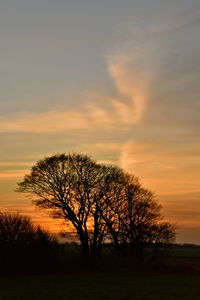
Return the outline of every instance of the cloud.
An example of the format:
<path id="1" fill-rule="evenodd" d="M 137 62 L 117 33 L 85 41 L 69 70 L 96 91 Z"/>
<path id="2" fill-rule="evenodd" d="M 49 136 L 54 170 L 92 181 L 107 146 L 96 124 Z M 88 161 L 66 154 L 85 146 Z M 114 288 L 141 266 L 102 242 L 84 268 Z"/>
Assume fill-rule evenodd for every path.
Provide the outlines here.
<path id="1" fill-rule="evenodd" d="M 88 127 L 88 122 L 85 116 L 80 112 L 73 112 L 49 111 L 49 112 L 30 114 L 29 113 L 18 115 L 12 114 L 14 115 L 5 116 L 0 118 L 0 132 L 26 132 L 43 133 L 62 132 L 67 130 L 78 129 L 84 129 Z"/>
<path id="2" fill-rule="evenodd" d="M 120 120 L 127 124 L 133 124 L 139 122 L 142 118 L 145 111 L 146 106 L 146 102 L 148 98 L 149 91 L 150 79 L 145 70 L 141 69 L 141 71 L 134 67 L 133 62 L 132 56 L 125 53 L 117 53 L 112 55 L 108 56 L 108 67 L 109 73 L 119 93 L 124 97 L 125 97 L 125 101 L 113 99 L 112 104 L 118 115 Z"/>
<path id="3" fill-rule="evenodd" d="M 24 174 L 29 173 L 29 170 L 27 169 L 21 169 L 19 170 L 11 170 L 5 171 L 0 173 L 0 178 L 19 178 L 24 176 Z"/>
<path id="4" fill-rule="evenodd" d="M 128 140 L 124 145 L 119 156 L 118 164 L 127 171 L 140 177 L 144 185 L 160 195 L 167 194 L 176 194 L 194 192 L 199 192 L 199 167 L 200 161 L 197 155 L 193 156 L 194 152 L 182 153 L 181 152 L 180 146 L 174 146 L 172 150 L 168 146 L 165 150 L 165 145 L 161 146 L 160 145 L 144 143 L 138 141 Z"/>
<path id="5" fill-rule="evenodd" d="M 64 221 L 59 219 L 53 219 L 47 212 L 43 212 L 40 210 L 36 208 L 28 202 L 27 201 L 20 204 L 19 202 L 17 206 L 15 205 L 8 205 L 8 203 L 5 207 L 4 205 L 0 205 L 0 211 L 6 212 L 9 213 L 17 213 L 21 215 L 29 216 L 34 223 L 34 224 L 42 226 L 42 228 L 49 230 L 54 233 L 58 233 L 62 231 L 66 231 L 66 224 L 64 226 Z M 70 232 L 70 230 L 73 227 L 69 226 L 67 228 Z"/>
<path id="6" fill-rule="evenodd" d="M 91 98 L 84 106 L 68 110 L 69 109 L 64 109 L 63 111 L 53 110 L 40 113 L 30 113 L 12 114 L 0 117 L 0 133 L 7 132 L 18 132 L 41 133 L 50 133 L 65 132 L 73 130 L 88 130 L 93 131 L 98 129 L 102 130 L 102 126 L 108 130 L 113 130 L 126 128 L 140 121 L 144 114 L 149 92 L 150 79 L 146 70 L 146 69 L 135 67 L 134 62 L 135 58 L 133 59 L 134 55 L 129 55 L 125 51 L 120 53 L 116 52 L 111 55 L 107 56 L 106 60 L 108 72 L 116 89 L 117 97 L 113 97 L 108 95 L 90 93 L 89 97 Z"/>
<path id="7" fill-rule="evenodd" d="M 22 166 L 29 166 L 34 162 L 18 162 L 12 161 L 14 162 L 6 161 L 0 161 L 0 167 L 8 167 L 13 166 L 11 167 Z"/>

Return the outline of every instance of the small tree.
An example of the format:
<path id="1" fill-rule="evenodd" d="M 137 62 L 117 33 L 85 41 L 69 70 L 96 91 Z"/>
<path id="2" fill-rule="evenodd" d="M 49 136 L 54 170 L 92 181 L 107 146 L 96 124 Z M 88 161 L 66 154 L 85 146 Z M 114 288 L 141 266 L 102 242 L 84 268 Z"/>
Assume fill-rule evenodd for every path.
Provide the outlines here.
<path id="1" fill-rule="evenodd" d="M 159 246 L 173 241 L 175 237 L 175 227 L 172 223 L 162 221 L 163 217 L 161 213 L 161 205 L 157 203 L 153 193 L 147 189 L 143 188 L 140 183 L 138 179 L 131 175 L 126 174 L 126 178 L 124 186 L 124 195 L 122 207 L 123 211 L 122 211 L 120 216 L 121 222 L 121 236 L 123 243 L 130 244 L 134 248 L 139 259 L 143 261 L 145 254 L 145 249 L 148 249 L 149 252 L 155 253 Z"/>
<path id="2" fill-rule="evenodd" d="M 41 227 L 34 225 L 29 217 L 17 214 L 16 213 L 0 212 L 0 272 L 11 272 L 17 273 L 21 271 L 36 272 L 41 270 L 46 271 L 53 263 L 57 249 L 57 244 L 54 238 L 46 231 L 41 229 Z"/>
<path id="3" fill-rule="evenodd" d="M 9 245 L 14 245 L 18 244 L 23 245 L 27 245 L 31 243 L 35 237 L 36 228 L 31 221 L 29 217 L 20 215 L 14 213 L 0 212 L 0 244 Z"/>

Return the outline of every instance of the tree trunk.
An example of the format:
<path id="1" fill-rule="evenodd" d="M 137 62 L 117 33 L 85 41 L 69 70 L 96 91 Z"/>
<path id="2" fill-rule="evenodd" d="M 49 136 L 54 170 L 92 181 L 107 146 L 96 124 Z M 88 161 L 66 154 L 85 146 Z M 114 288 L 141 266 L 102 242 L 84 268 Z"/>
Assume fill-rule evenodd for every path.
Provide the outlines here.
<path id="1" fill-rule="evenodd" d="M 107 225 L 108 227 L 111 235 L 112 235 L 113 240 L 114 248 L 117 254 L 119 254 L 120 247 L 119 246 L 119 241 L 117 232 L 112 228 L 112 225 L 108 224 Z"/>
<path id="2" fill-rule="evenodd" d="M 82 255 L 84 258 L 88 258 L 90 253 L 89 248 L 88 238 L 87 235 L 84 234 L 84 233 L 80 233 L 82 234 L 79 234 L 79 238 L 81 243 L 81 251 Z"/>

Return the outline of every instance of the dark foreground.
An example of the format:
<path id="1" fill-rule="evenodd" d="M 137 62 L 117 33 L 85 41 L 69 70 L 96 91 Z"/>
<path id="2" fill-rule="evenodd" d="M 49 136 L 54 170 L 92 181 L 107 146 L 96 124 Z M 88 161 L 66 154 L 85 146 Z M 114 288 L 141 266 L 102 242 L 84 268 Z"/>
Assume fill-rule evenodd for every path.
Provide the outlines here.
<path id="1" fill-rule="evenodd" d="M 69 275 L 39 275 L 14 278 L 15 277 L 0 278 L 0 299 L 3 300 L 47 300 L 88 299 L 117 299 L 126 300 L 130 299 L 145 300 L 173 300 L 178 299 L 185 300 L 200 299 L 200 275 L 178 274 L 156 273 L 145 272 L 147 273 L 132 274 L 124 273 L 82 273 Z"/>

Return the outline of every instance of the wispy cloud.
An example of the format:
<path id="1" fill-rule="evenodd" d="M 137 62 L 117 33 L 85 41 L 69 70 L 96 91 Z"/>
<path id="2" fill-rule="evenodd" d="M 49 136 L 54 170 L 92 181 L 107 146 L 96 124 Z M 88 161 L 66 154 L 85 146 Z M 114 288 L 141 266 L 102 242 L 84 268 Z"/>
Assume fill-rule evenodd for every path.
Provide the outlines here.
<path id="1" fill-rule="evenodd" d="M 27 169 L 21 169 L 19 170 L 14 170 L 4 171 L 0 173 L 0 178 L 19 178 L 23 177 L 26 173 L 29 173 L 29 170 Z"/>
<path id="2" fill-rule="evenodd" d="M 48 112 L 31 114 L 29 113 L 18 115 L 14 115 L 16 114 L 4 116 L 0 118 L 0 132 L 28 132 L 41 133 L 62 132 L 67 130 L 78 129 L 83 129 L 88 127 L 88 121 L 84 115 L 80 112 L 71 112 L 67 111 L 63 112 L 59 111 L 50 111 Z"/>
<path id="3" fill-rule="evenodd" d="M 130 140 L 123 144 L 125 145 L 122 148 L 118 163 L 124 169 L 140 177 L 145 186 L 155 191 L 160 195 L 167 194 L 176 194 L 192 192 L 199 192 L 199 166 L 200 162 L 199 155 L 193 156 L 193 153 L 181 153 L 181 149 L 177 146 L 172 149 L 163 149 L 160 145 L 143 143 L 136 141 Z"/>
<path id="4" fill-rule="evenodd" d="M 30 113 L 12 114 L 0 117 L 0 132 L 21 132 L 44 133 L 66 132 L 72 130 L 92 130 L 101 129 L 103 125 L 107 130 L 113 130 L 121 128 L 126 128 L 140 121 L 144 114 L 149 92 L 149 85 L 150 81 L 148 76 L 146 70 L 135 68 L 133 61 L 133 55 L 127 54 L 126 52 L 120 53 L 116 52 L 111 55 L 107 56 L 106 60 L 108 72 L 116 88 L 117 97 L 113 97 L 109 95 L 97 94 L 95 96 L 81 107 L 68 110 L 59 111 L 55 110 L 39 113 Z"/>
<path id="5" fill-rule="evenodd" d="M 123 53 L 118 53 L 108 56 L 108 69 L 111 77 L 116 87 L 119 92 L 125 99 L 113 99 L 112 104 L 118 115 L 120 120 L 127 124 L 133 124 L 139 122 L 143 116 L 146 106 L 146 102 L 148 98 L 149 93 L 150 77 L 144 72 L 147 70 L 140 70 L 136 69 L 133 63 L 134 54 L 130 55 Z"/>
<path id="6" fill-rule="evenodd" d="M 19 166 L 17 167 L 22 166 L 28 166 L 32 165 L 33 162 L 17 162 L 13 161 L 15 162 L 5 161 L 0 161 L 0 167 L 10 167 L 10 166 L 14 167 Z"/>
<path id="7" fill-rule="evenodd" d="M 22 203 L 17 205 L 8 205 L 8 203 L 5 207 L 4 205 L 0 205 L 0 211 L 11 213 L 18 213 L 21 215 L 29 216 L 35 224 L 41 225 L 43 229 L 51 230 L 51 232 L 57 233 L 63 231 L 61 230 L 66 231 L 66 225 L 64 225 L 64 221 L 59 219 L 53 219 L 45 212 L 43 212 L 33 206 L 28 202 L 27 202 Z M 70 231 L 70 228 L 72 232 L 72 228 L 68 226 L 68 230 Z"/>

